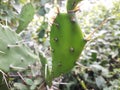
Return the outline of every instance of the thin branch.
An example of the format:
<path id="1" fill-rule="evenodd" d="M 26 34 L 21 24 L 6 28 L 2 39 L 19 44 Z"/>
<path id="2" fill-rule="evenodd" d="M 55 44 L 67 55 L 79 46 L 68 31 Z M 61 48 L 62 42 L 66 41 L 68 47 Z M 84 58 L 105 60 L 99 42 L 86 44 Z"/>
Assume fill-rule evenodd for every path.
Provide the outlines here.
<path id="1" fill-rule="evenodd" d="M 14 77 L 12 78 L 21 77 L 18 75 L 9 75 L 9 77 Z M 31 75 L 21 75 L 24 77 L 34 77 Z"/>
<path id="2" fill-rule="evenodd" d="M 8 76 L 1 70 L 0 69 L 1 74 L 2 72 L 3 78 L 8 88 L 10 88 L 9 84 L 8 83 L 6 77 Z"/>
<path id="3" fill-rule="evenodd" d="M 27 85 L 27 83 L 26 83 L 24 78 L 23 77 L 20 73 L 21 72 L 17 72 L 17 73 L 21 79 L 24 83 L 25 84 Z"/>
<path id="4" fill-rule="evenodd" d="M 98 27 L 94 29 L 94 31 L 89 34 L 85 39 L 88 40 L 90 40 L 93 34 L 103 26 L 109 19 L 107 18 L 103 20 Z"/>

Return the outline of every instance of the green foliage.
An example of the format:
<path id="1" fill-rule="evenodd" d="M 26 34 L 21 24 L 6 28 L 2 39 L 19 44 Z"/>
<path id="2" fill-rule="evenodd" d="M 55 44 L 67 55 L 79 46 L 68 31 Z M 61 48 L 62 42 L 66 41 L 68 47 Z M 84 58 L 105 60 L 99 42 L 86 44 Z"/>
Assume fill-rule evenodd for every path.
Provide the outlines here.
<path id="1" fill-rule="evenodd" d="M 100 24 L 104 19 L 108 19 L 108 21 L 100 28 L 98 30 L 93 36 L 91 41 L 84 50 L 77 66 L 76 65 L 76 69 L 74 71 L 79 77 L 81 79 L 85 82 L 85 86 L 86 85 L 88 90 L 90 89 L 101 90 L 119 90 L 120 76 L 120 69 L 119 71 L 120 65 L 120 46 L 119 48 L 120 42 L 120 28 L 119 30 L 120 23 L 120 19 L 118 15 L 120 12 L 120 8 L 118 2 L 119 4 L 120 0 L 115 1 L 115 0 L 108 1 L 109 3 L 112 2 L 113 4 L 113 6 L 108 9 L 108 5 L 106 6 L 100 2 L 102 0 L 98 0 L 100 1 L 92 2 L 93 6 L 87 10 L 83 11 L 81 6 L 81 13 L 78 13 L 77 15 L 79 19 L 79 22 L 83 31 L 87 34 L 93 30 L 100 26 Z M 68 79 L 66 76 L 64 82 L 72 82 L 71 78 Z M 73 87 L 78 87 L 78 85 L 83 89 L 81 86 L 81 84 L 77 84 Z M 74 74 L 71 75 L 74 76 Z M 78 80 L 77 77 L 76 79 Z"/>
<path id="2" fill-rule="evenodd" d="M 19 25 L 17 28 L 16 33 L 19 33 L 27 27 L 30 22 L 30 20 L 31 22 L 35 13 L 34 7 L 33 7 L 31 3 L 27 3 L 27 4 L 23 6 L 20 14 Z"/>
<path id="3" fill-rule="evenodd" d="M 24 84 L 20 83 L 15 83 L 14 85 L 14 89 L 12 90 L 16 89 L 17 90 L 31 90 L 27 88 Z"/>
<path id="4" fill-rule="evenodd" d="M 44 90 L 42 87 L 46 87 L 44 84 L 44 77 L 47 78 L 46 82 L 50 84 L 52 80 L 62 74 L 62 78 L 55 79 L 55 83 L 53 83 L 53 87 L 56 87 L 62 90 L 93 90 L 91 89 L 98 90 L 119 90 L 120 88 L 120 28 L 119 30 L 120 22 L 120 0 L 61 0 L 18 0 L 0 0 L 0 23 L 3 27 L 0 27 L 0 69 L 7 71 L 5 76 L 7 81 L 6 83 L 2 74 L 0 72 L 0 90 L 8 90 L 9 85 L 11 90 Z M 82 34 L 81 30 L 85 32 L 86 36 L 96 28 L 100 27 L 100 23 L 105 19 L 108 21 L 100 28 L 94 34 L 91 41 L 86 46 L 84 50 L 79 58 L 80 51 L 77 49 L 78 52 L 74 49 L 77 48 L 81 48 L 74 43 L 80 42 L 77 34 Z M 60 12 L 55 19 L 50 32 L 49 31 L 51 20 L 51 16 L 52 14 L 54 19 L 53 11 L 53 7 L 57 5 L 55 4 L 59 4 Z M 31 69 L 20 72 L 19 71 L 24 69 L 30 64 L 34 63 L 36 61 L 36 57 L 41 60 L 42 66 L 35 63 L 35 64 L 29 67 Z M 70 15 L 63 13 L 64 5 L 66 1 L 67 1 L 67 11 Z M 77 11 L 76 5 L 81 1 L 80 6 L 80 12 L 74 13 L 74 11 Z M 17 33 L 19 33 L 27 28 L 28 30 L 20 34 L 22 38 L 15 33 L 17 27 Z M 36 53 L 40 56 L 34 55 L 28 47 L 28 46 Z M 17 13 L 20 12 L 20 8 L 24 3 L 29 3 L 22 7 L 20 15 Z M 50 49 L 50 43 L 52 47 L 52 54 L 51 56 Z M 12 28 L 12 30 L 8 28 L 1 28 L 6 26 Z M 21 57 L 25 57 L 25 64 L 23 61 Z M 76 18 L 73 18 L 76 14 L 78 23 L 76 22 Z M 34 13 L 36 17 L 32 21 Z M 80 35 L 81 41 L 84 36 Z M 30 7 L 25 10 L 22 9 L 26 7 Z M 30 57 L 27 56 L 28 53 L 31 53 Z M 76 33 L 79 29 L 81 33 Z M 28 44 L 23 46 L 23 42 Z M 71 73 L 71 69 L 75 64 L 75 68 L 74 66 Z M 72 60 L 74 63 L 70 64 Z M 12 72 L 13 69 L 17 71 Z M 80 60 L 76 62 L 77 59 L 80 59 Z M 20 30 L 18 29 L 18 23 Z M 51 40 L 51 34 L 53 38 Z M 75 45 L 75 48 L 72 47 Z M 78 24 L 80 24 L 80 28 Z M 85 43 L 83 39 L 84 45 Z"/>
<path id="5" fill-rule="evenodd" d="M 1 41 L 0 46 L 0 69 L 2 69 L 4 71 L 8 72 L 12 69 L 15 70 L 24 69 L 28 67 L 26 66 L 33 64 L 36 60 L 40 59 L 35 55 L 34 55 L 32 51 L 25 45 L 24 44 L 22 40 L 15 32 L 8 28 L 4 28 L 0 27 L 0 43 Z"/>
<path id="6" fill-rule="evenodd" d="M 37 40 L 41 43 L 43 40 L 42 39 L 44 38 L 46 30 L 48 27 L 48 23 L 44 21 L 41 23 L 41 24 L 40 28 L 37 30 L 38 34 L 38 39 L 40 40 Z"/>
<path id="7" fill-rule="evenodd" d="M 4 83 L 0 85 L 0 90 L 9 90 L 6 84 L 7 83 Z"/>
<path id="8" fill-rule="evenodd" d="M 25 81 L 24 83 L 18 82 L 17 81 L 14 85 L 14 88 L 10 89 L 13 90 L 39 90 L 36 88 L 40 83 L 41 81 L 42 83 L 42 80 L 38 78 L 35 80 L 34 80 L 30 78 L 24 78 Z M 26 85 L 24 84 L 25 83 L 26 83 Z M 42 90 L 44 89 L 39 89 Z"/>
<path id="9" fill-rule="evenodd" d="M 7 24 L 12 27 L 16 25 L 17 16 L 16 15 L 16 11 L 12 10 L 14 9 L 13 5 L 10 4 L 10 2 L 5 2 L 2 0 L 0 2 L 0 23 L 4 25 Z"/>

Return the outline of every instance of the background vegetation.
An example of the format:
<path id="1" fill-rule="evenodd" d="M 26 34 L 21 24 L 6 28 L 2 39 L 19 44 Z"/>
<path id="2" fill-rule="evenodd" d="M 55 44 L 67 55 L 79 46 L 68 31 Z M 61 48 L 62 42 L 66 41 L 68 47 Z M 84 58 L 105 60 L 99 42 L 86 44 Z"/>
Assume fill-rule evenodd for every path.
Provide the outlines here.
<path id="1" fill-rule="evenodd" d="M 97 29 L 92 38 L 87 44 L 74 68 L 71 72 L 67 74 L 62 77 L 58 78 L 53 81 L 53 85 L 51 88 L 54 90 L 109 90 L 119 90 L 120 88 L 120 26 L 120 4 L 119 6 L 120 0 L 105 0 L 107 1 L 101 0 L 83 0 L 79 5 L 79 10 L 76 14 L 77 17 L 79 21 L 80 26 L 85 34 L 86 38 L 93 30 Z M 64 12 L 65 4 L 65 0 L 0 0 L 0 25 L 4 28 L 8 27 L 15 31 L 19 25 L 20 15 L 21 8 L 27 3 L 30 2 L 32 3 L 35 9 L 35 13 L 34 17 L 27 27 L 20 34 L 19 32 L 19 36 L 23 39 L 24 43 L 28 45 L 35 54 L 39 55 L 40 52 L 40 60 L 47 58 L 48 61 L 51 61 L 51 57 L 49 40 L 49 36 L 51 21 L 53 20 L 52 17 L 54 17 L 55 13 L 54 6 L 59 5 L 61 13 L 62 12 Z M 9 88 L 12 90 L 43 90 L 46 88 L 44 80 L 44 77 L 42 73 L 42 68 L 41 63 L 37 62 L 33 65 L 29 67 L 32 69 L 27 69 L 24 71 L 17 71 L 6 73 L 6 74 L 2 71 L 1 70 L 0 78 L 4 78 L 2 79 L 4 80 L 0 79 L 0 90 L 4 90 Z"/>

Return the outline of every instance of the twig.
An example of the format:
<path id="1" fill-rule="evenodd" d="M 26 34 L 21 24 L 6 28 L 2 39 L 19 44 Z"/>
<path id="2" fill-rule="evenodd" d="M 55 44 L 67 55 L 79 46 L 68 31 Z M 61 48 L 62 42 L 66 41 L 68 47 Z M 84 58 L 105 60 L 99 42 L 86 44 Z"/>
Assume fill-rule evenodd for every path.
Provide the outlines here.
<path id="1" fill-rule="evenodd" d="M 80 84 L 84 90 L 88 90 L 86 85 L 84 84 L 86 83 L 77 76 L 77 80 L 81 83 Z"/>
<path id="2" fill-rule="evenodd" d="M 103 20 L 98 27 L 94 29 L 94 31 L 89 34 L 85 39 L 88 40 L 90 40 L 93 34 L 103 26 L 109 19 L 107 18 Z"/>
<path id="3" fill-rule="evenodd" d="M 7 75 L 1 70 L 0 69 L 1 74 L 2 72 L 3 78 L 8 88 L 10 88 L 10 87 L 7 81 L 6 77 Z"/>
<path id="4" fill-rule="evenodd" d="M 17 72 L 17 73 L 24 83 L 27 85 L 27 83 L 26 83 L 24 78 L 23 77 L 20 73 L 21 72 Z"/>
<path id="5" fill-rule="evenodd" d="M 42 82 L 38 88 L 38 90 L 42 90 L 43 88 L 47 88 L 45 81 L 42 81 Z"/>
<path id="6" fill-rule="evenodd" d="M 14 77 L 12 78 L 17 77 L 21 77 L 18 75 L 9 75 L 9 77 Z M 32 77 L 32 75 L 21 75 L 24 77 Z"/>

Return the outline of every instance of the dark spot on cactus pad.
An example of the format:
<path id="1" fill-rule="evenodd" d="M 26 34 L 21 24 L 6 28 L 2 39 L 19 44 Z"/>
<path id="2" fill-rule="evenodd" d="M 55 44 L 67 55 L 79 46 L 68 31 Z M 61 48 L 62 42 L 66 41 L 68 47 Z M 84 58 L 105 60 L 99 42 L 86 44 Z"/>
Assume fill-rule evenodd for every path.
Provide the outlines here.
<path id="1" fill-rule="evenodd" d="M 62 63 L 58 63 L 58 67 L 61 67 L 62 65 Z"/>
<path id="2" fill-rule="evenodd" d="M 31 69 L 31 65 L 28 65 L 28 69 Z"/>
<path id="3" fill-rule="evenodd" d="M 56 50 L 52 49 L 50 50 L 53 52 Z"/>
<path id="4" fill-rule="evenodd" d="M 16 42 L 16 45 L 18 45 L 18 42 Z"/>
<path id="5" fill-rule="evenodd" d="M 54 22 L 53 24 L 58 28 L 60 27 L 59 24 Z"/>
<path id="6" fill-rule="evenodd" d="M 72 46 L 70 49 L 70 52 L 74 52 L 74 48 Z"/>
<path id="7" fill-rule="evenodd" d="M 9 69 L 12 69 L 11 65 L 10 67 L 9 65 Z"/>
<path id="8" fill-rule="evenodd" d="M 57 43 L 58 39 L 57 37 L 53 39 L 55 40 L 53 41 L 56 41 Z"/>
<path id="9" fill-rule="evenodd" d="M 74 24 L 75 22 L 75 18 L 72 18 L 71 20 Z"/>
<path id="10" fill-rule="evenodd" d="M 22 61 L 20 62 L 24 62 L 24 58 L 22 56 L 20 60 Z"/>
<path id="11" fill-rule="evenodd" d="M 73 16 L 72 15 L 71 20 L 74 24 L 76 22 L 76 18 Z"/>
<path id="12" fill-rule="evenodd" d="M 7 45 L 7 49 L 10 49 L 10 47 L 11 46 Z"/>

